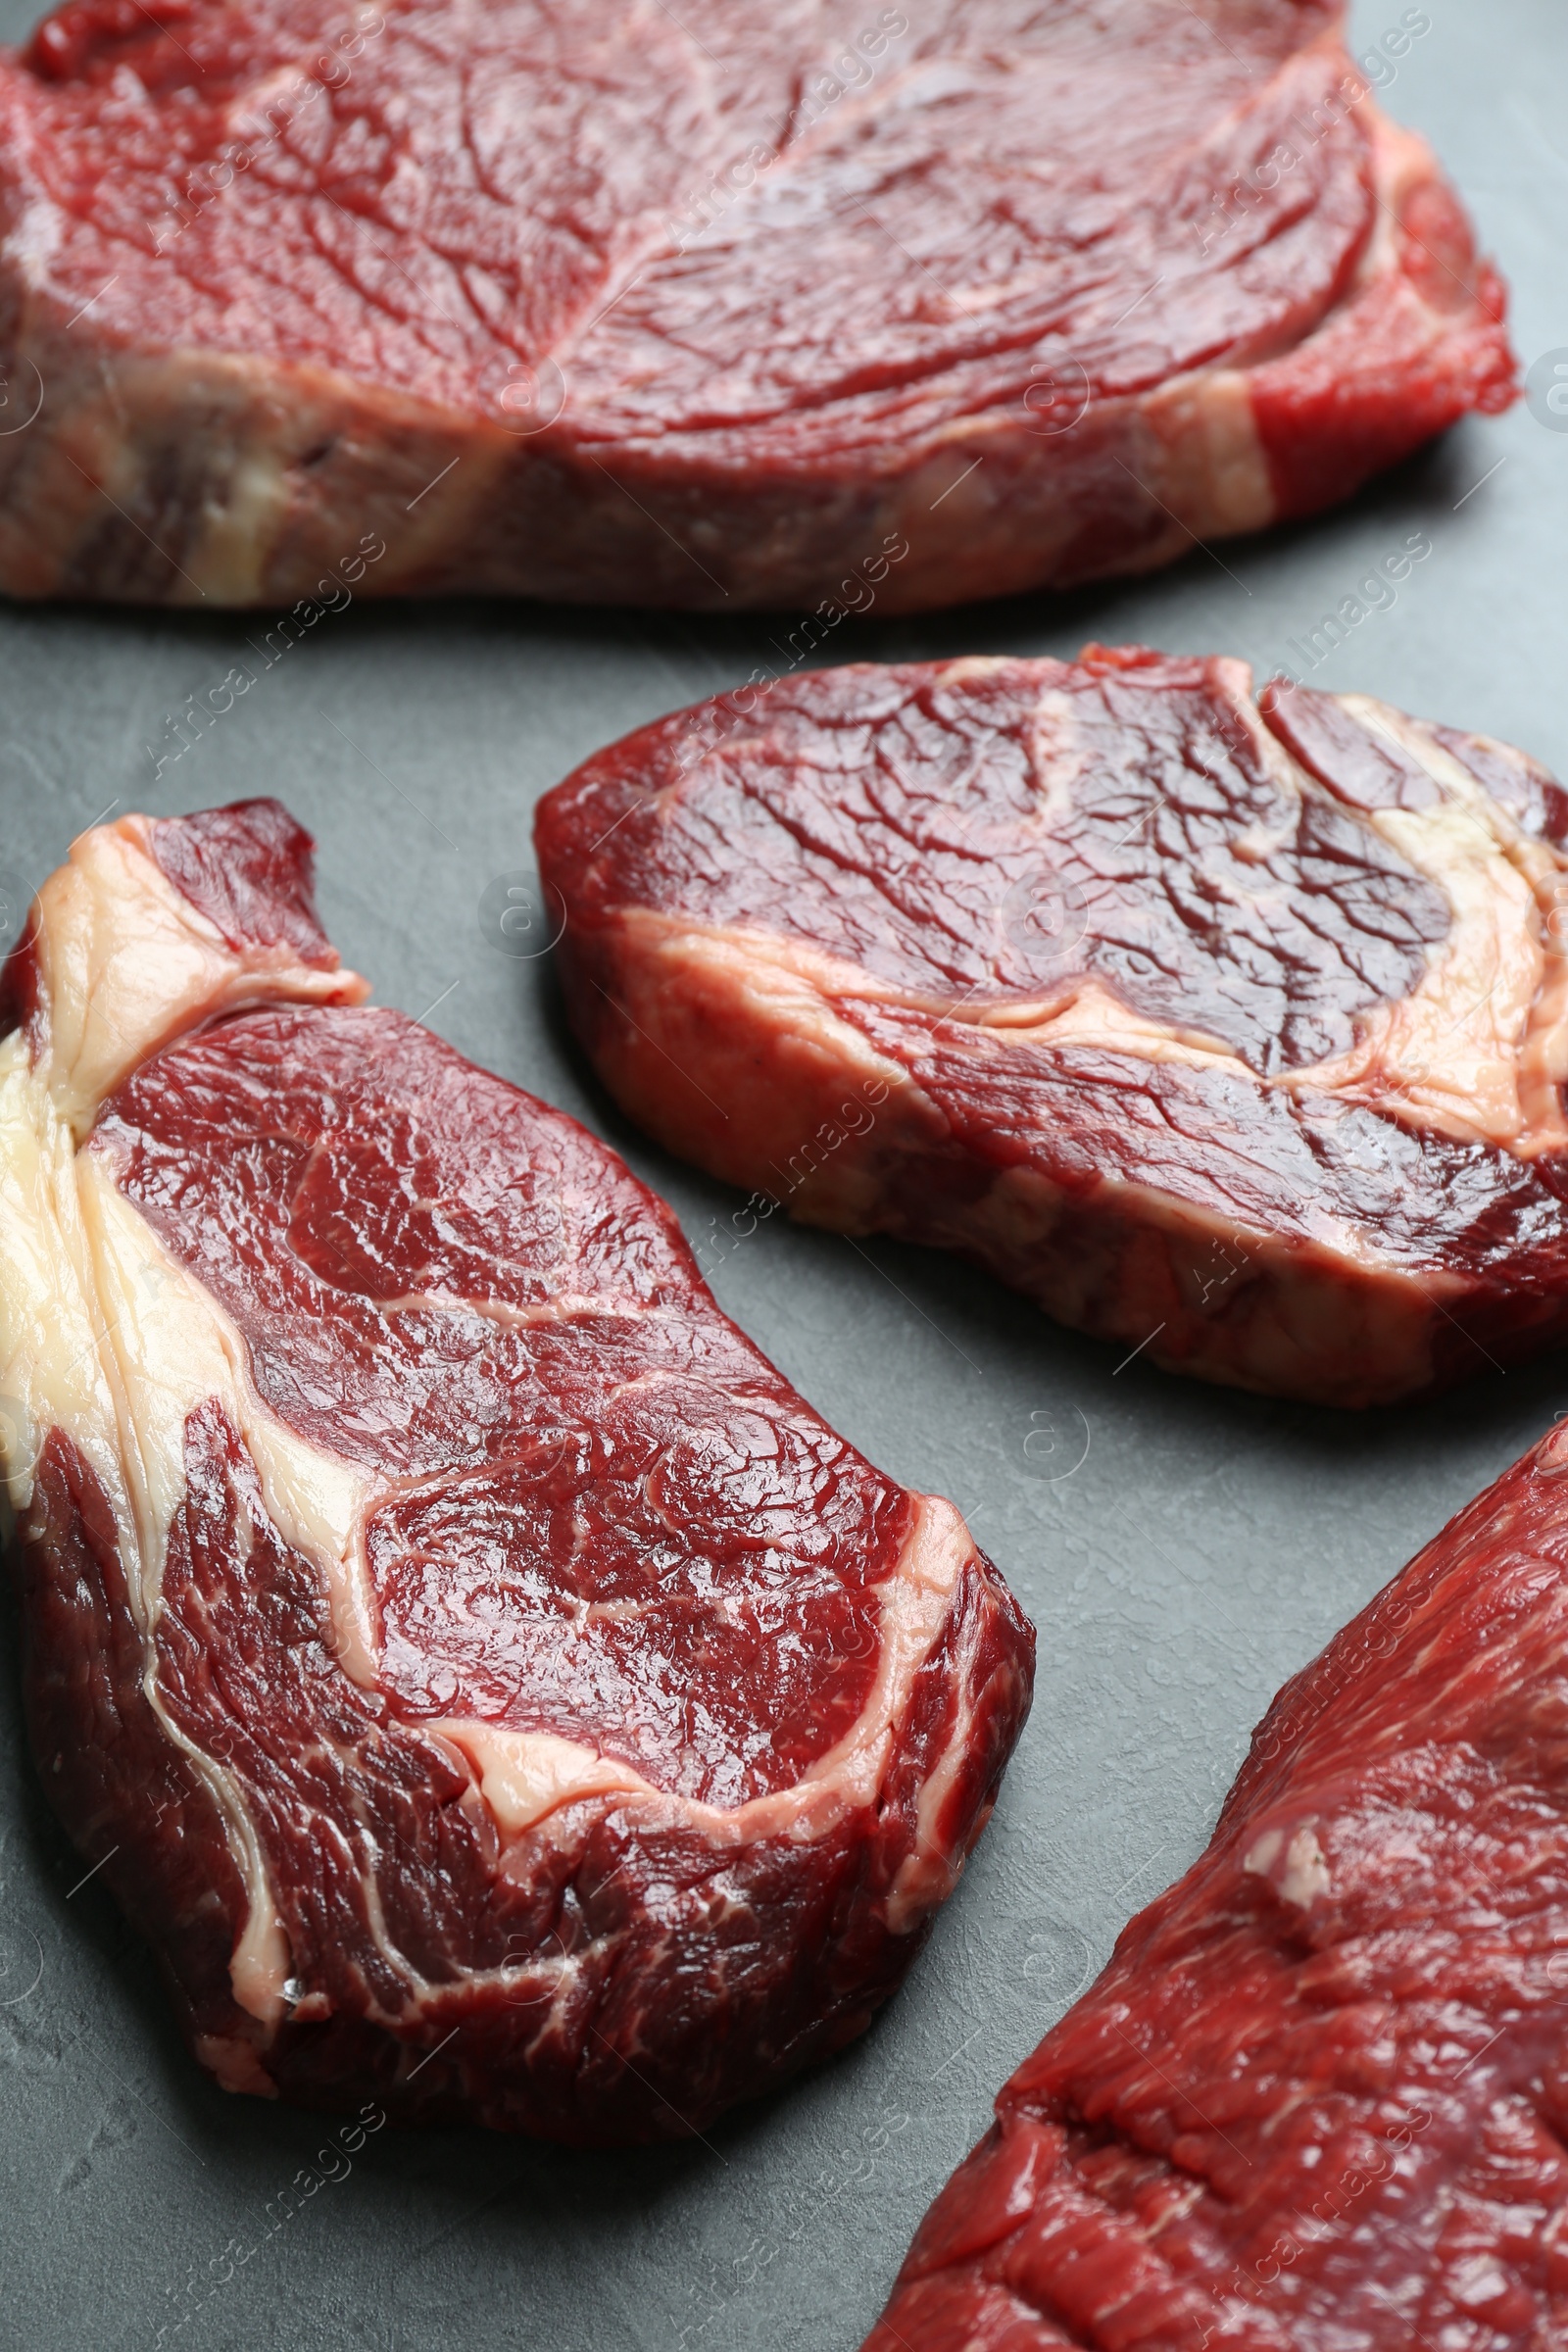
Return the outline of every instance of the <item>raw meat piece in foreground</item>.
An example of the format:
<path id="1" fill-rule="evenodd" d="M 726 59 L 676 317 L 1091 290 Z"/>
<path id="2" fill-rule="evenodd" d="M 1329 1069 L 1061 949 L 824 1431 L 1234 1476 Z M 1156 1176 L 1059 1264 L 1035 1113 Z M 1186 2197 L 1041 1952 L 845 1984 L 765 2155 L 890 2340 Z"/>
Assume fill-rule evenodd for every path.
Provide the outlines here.
<path id="1" fill-rule="evenodd" d="M 679 2135 L 846 2042 L 897 1984 L 984 1823 L 1029 1702 L 1033 1637 L 951 1504 L 895 1487 L 832 1432 L 716 1308 L 668 1211 L 578 1124 L 484 1072 L 401 1014 L 368 1009 L 314 919 L 307 838 L 274 802 L 162 822 L 134 816 L 84 835 L 43 890 L 4 980 L 0 1052 L 0 1378 L 21 1544 L 29 1730 L 43 1785 L 71 1835 L 159 1952 L 195 2053 L 224 2085 L 332 2107 L 372 2097 L 407 2118 L 469 2119 L 585 2143 Z"/>
<path id="2" fill-rule="evenodd" d="M 1108 1968 L 1001 2092 L 994 2127 L 928 2214 L 868 2352 L 1544 2352 L 1568 2340 L 1568 1437 L 1562 1425 L 1457 1518 L 1273 1703 L 1202 1859 L 1123 1932 Z"/>
<path id="3" fill-rule="evenodd" d="M 1514 397 L 1501 289 L 1425 143 L 1385 121 L 1343 46 L 1339 0 L 921 0 L 849 15 L 832 0 L 683 0 L 680 9 L 591 0 L 72 0 L 0 64 L 0 354 L 13 402 L 0 442 L 0 587 L 15 595 L 318 607 L 347 560 L 367 594 L 459 590 L 710 609 L 861 604 L 908 611 L 1164 564 L 1203 540 L 1318 511 L 1465 414 Z"/>
<path id="4" fill-rule="evenodd" d="M 811 673 L 671 715 L 600 753 L 540 804 L 540 868 L 569 917 L 558 954 L 572 1020 L 612 1092 L 662 1143 L 818 1224 L 956 1248 L 1069 1324 L 1203 1379 L 1348 1406 L 1387 1401 L 1533 1351 L 1568 1331 L 1568 1130 L 1560 1092 L 1568 1069 L 1568 797 L 1531 760 L 1499 744 L 1413 720 L 1370 699 L 1276 687 L 1255 703 L 1245 663 L 1090 647 L 1080 662 L 980 660 Z"/>

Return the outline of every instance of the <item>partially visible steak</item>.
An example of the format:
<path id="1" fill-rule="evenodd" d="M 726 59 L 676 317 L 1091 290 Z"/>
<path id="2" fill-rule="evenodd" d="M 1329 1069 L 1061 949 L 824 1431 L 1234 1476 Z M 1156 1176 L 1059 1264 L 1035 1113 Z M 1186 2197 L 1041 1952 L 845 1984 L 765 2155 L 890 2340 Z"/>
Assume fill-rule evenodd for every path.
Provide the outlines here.
<path id="1" fill-rule="evenodd" d="M 1273 1703 L 1202 1859 L 1125 1930 L 1103 1974 L 999 2095 L 996 2124 L 929 2212 L 866 2352 L 1548 2352 L 1568 2337 L 1568 1434 L 1561 1426 L 1460 1515 Z"/>
<path id="2" fill-rule="evenodd" d="M 5 977 L 0 1049 L 0 1379 L 8 1485 L 20 1519 L 29 1728 L 44 1788 L 71 1835 L 159 1951 L 196 2055 L 226 2087 L 332 2106 L 373 2097 L 410 2119 L 469 2119 L 584 2143 L 681 2135 L 853 2037 L 899 1982 L 985 1820 L 1029 1701 L 1033 1637 L 951 1505 L 892 1485 L 830 1430 L 716 1309 L 667 1210 L 577 1124 L 478 1069 L 403 1015 L 366 1008 L 313 915 L 306 838 L 273 802 L 163 822 L 133 817 L 84 835 L 44 889 Z"/>
<path id="3" fill-rule="evenodd" d="M 1263 1391 L 1358 1406 L 1409 1394 L 1543 1347 L 1568 1330 L 1568 796 L 1525 756 L 1355 698 L 1279 687 L 1255 703 L 1245 664 L 1091 647 L 1079 662 L 981 660 L 815 673 L 675 714 L 600 753 L 543 801 L 536 823 L 541 870 L 569 916 L 559 954 L 571 1019 L 612 1093 L 661 1142 L 815 1223 L 957 1248 L 1072 1324 L 1176 1369 Z"/>
<path id="4" fill-rule="evenodd" d="M 0 587 L 11 593 L 250 605 L 337 596 L 345 562 L 369 593 L 454 589 L 707 608 L 861 603 L 872 580 L 885 610 L 915 609 L 1159 564 L 1205 538 L 1315 512 L 1471 410 L 1504 407 L 1514 394 L 1501 289 L 1424 143 L 1387 122 L 1343 46 L 1339 0 L 924 0 L 849 15 L 828 0 L 683 0 L 680 10 L 610 0 L 71 0 L 0 65 Z M 1398 55 L 1431 24 L 1415 8 L 1387 36 Z"/>

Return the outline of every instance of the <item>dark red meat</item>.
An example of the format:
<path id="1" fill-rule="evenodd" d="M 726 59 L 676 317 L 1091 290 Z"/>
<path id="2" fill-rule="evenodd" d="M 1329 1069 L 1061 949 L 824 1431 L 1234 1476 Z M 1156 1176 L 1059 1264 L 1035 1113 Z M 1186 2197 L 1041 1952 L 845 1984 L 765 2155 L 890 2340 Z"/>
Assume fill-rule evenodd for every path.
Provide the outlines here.
<path id="1" fill-rule="evenodd" d="M 1124 1932 L 1106 1971 L 1005 2085 L 993 2128 L 928 2214 L 867 2352 L 1545 2352 L 1568 2336 L 1568 1529 L 1562 1503 L 1568 1441 L 1560 1428 L 1467 1509 L 1273 1703 L 1202 1859 Z"/>
<path id="2" fill-rule="evenodd" d="M 0 346 L 8 394 L 0 451 L 0 584 L 12 593 L 252 604 L 450 588 L 683 606 L 922 607 L 1158 564 L 1203 539 L 1317 510 L 1464 414 L 1513 397 L 1501 290 L 1424 143 L 1388 123 L 1343 45 L 1337 0 L 914 0 L 851 19 L 827 0 L 691 0 L 678 11 L 604 0 L 73 0 L 0 66 Z M 1414 8 L 1388 29 L 1376 75 L 1431 28 Z"/>
<path id="3" fill-rule="evenodd" d="M 602 752 L 540 804 L 541 872 L 568 908 L 560 962 L 573 1023 L 617 1100 L 664 1144 L 817 1223 L 956 1247 L 1066 1321 L 1200 1377 L 1354 1405 L 1407 1394 L 1542 1346 L 1567 1329 L 1568 983 L 1563 792 L 1525 756 L 1355 698 L 1280 688 L 1254 702 L 1245 664 L 1091 648 L 1081 662 L 980 661 L 812 673 L 675 714 Z"/>
<path id="4" fill-rule="evenodd" d="M 846 2041 L 897 1984 L 986 1818 L 1029 1701 L 1032 1637 L 952 1507 L 895 1487 L 832 1433 L 716 1309 L 667 1210 L 577 1124 L 478 1069 L 403 1015 L 363 1008 L 313 915 L 306 838 L 272 803 L 162 823 L 134 818 L 83 838 L 44 891 L 12 977 L 30 1017 L 0 1046 L 0 1335 L 12 1396 L 31 1733 L 44 1784 L 71 1833 L 161 1952 L 198 2056 L 230 2087 L 602 2141 L 681 2134 Z"/>

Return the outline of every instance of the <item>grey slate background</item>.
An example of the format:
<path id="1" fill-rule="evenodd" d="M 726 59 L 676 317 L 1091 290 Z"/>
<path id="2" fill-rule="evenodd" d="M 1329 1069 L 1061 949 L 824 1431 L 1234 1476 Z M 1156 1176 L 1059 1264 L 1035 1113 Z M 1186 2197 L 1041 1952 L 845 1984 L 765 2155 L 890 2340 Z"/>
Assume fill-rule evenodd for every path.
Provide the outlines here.
<path id="1" fill-rule="evenodd" d="M 378 2134 L 279 2228 L 267 2207 L 331 2139 L 321 2122 L 212 2089 L 180 2051 L 148 1962 L 52 1826 L 23 1746 L 10 1612 L 0 1630 L 0 2342 L 38 2352 L 189 2351 L 551 2352 L 854 2352 L 931 2193 L 983 2128 L 994 2089 L 1107 1953 L 1119 1925 L 1197 1854 L 1270 1693 L 1450 1515 L 1568 1406 L 1568 1360 L 1480 1380 L 1439 1405 L 1352 1420 L 1187 1387 L 1057 1330 L 984 1278 L 932 1255 L 789 1229 L 776 1220 L 716 1265 L 718 1297 L 823 1412 L 894 1475 L 955 1495 L 1041 1629 L 1038 1701 L 992 1828 L 907 1988 L 863 2044 L 794 2090 L 680 2150 L 591 2158 L 472 2133 Z M 0 610 L 0 870 L 30 887 L 107 804 L 175 810 L 275 789 L 316 831 L 327 927 L 379 994 L 611 1138 L 701 1239 L 734 1197 L 644 1146 L 606 1103 L 563 1033 L 546 964 L 507 959 L 486 943 L 478 903 L 493 878 L 528 868 L 531 803 L 593 748 L 659 712 L 742 680 L 779 625 L 467 606 L 354 608 L 319 625 L 156 784 L 147 751 L 182 699 L 223 675 L 256 620 L 80 611 Z M 1568 774 L 1564 557 L 1568 440 L 1526 409 L 1465 427 L 1347 511 L 1304 530 L 1201 555 L 1151 583 L 842 629 L 823 659 L 1074 651 L 1089 635 L 1244 655 L 1264 672 L 1413 530 L 1429 532 L 1434 553 L 1313 678 L 1518 741 Z M 1568 28 L 1558 0 L 1430 0 L 1431 27 L 1400 64 L 1385 104 L 1435 139 L 1512 282 L 1516 340 L 1527 365 L 1568 344 Z M 1394 0 L 1357 7 L 1358 48 L 1398 23 Z M 0 32 L 20 35 L 33 12 L 5 0 Z"/>

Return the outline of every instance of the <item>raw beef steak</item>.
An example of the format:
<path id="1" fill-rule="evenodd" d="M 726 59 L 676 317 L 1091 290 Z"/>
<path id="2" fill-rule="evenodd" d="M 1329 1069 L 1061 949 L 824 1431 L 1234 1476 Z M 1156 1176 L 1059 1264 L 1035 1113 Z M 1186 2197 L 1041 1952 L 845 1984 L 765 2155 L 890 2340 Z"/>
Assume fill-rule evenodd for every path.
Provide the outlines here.
<path id="1" fill-rule="evenodd" d="M 405 2117 L 475 2120 L 586 2143 L 682 2134 L 853 2037 L 898 1983 L 985 1821 L 1029 1702 L 1033 1637 L 951 1504 L 897 1488 L 836 1437 L 716 1309 L 667 1210 L 592 1136 L 395 1013 L 366 1009 L 312 912 L 308 837 L 271 802 L 173 821 L 128 818 L 78 839 L 9 965 L 0 1075 L 0 1365 L 21 1546 L 29 1726 L 43 1784 L 71 1834 L 161 1954 L 195 2053 L 225 2086 L 331 2106 L 373 2097 Z"/>
<path id="2" fill-rule="evenodd" d="M 1568 797 L 1523 755 L 1365 701 L 1278 686 L 1254 703 L 1245 663 L 1089 648 L 1080 662 L 987 660 L 813 673 L 673 715 L 602 752 L 543 801 L 536 825 L 542 873 L 570 917 L 559 952 L 570 1016 L 612 1092 L 661 1142 L 814 1223 L 957 1248 L 1074 1326 L 1200 1377 L 1346 1405 L 1387 1400 L 1542 1347 L 1568 1329 L 1568 1135 L 1560 1090 L 1568 1069 Z"/>
<path id="3" fill-rule="evenodd" d="M 1126 1929 L 1103 1975 L 1018 2070 L 998 2100 L 996 2125 L 928 2214 L 869 2352 L 1549 2352 L 1568 2335 L 1568 1432 L 1563 1424 L 1466 1510 L 1273 1703 L 1202 1859 Z"/>
<path id="4" fill-rule="evenodd" d="M 366 591 L 483 590 L 688 607 L 881 604 L 908 610 L 1162 564 L 1203 538 L 1316 511 L 1464 414 L 1513 397 L 1501 290 L 1424 143 L 1385 122 L 1342 44 L 1339 0 L 918 0 L 850 15 L 832 0 L 72 0 L 0 66 L 0 340 L 7 407 L 0 446 L 0 586 L 12 593 L 248 604 L 327 597 L 368 533 L 387 548 Z M 1384 45 L 1402 56 L 1431 21 L 1410 8 Z"/>

